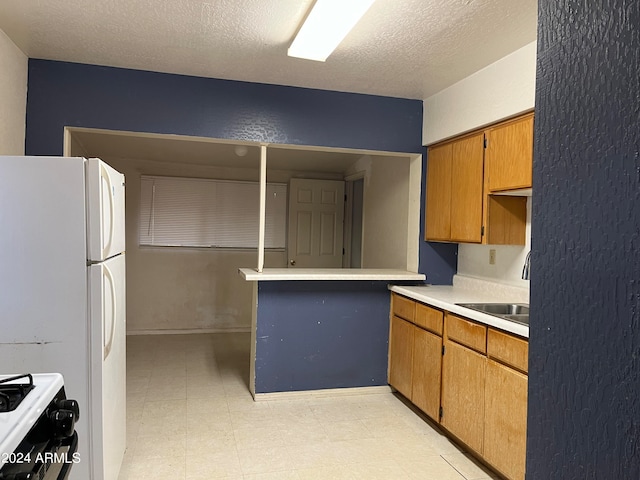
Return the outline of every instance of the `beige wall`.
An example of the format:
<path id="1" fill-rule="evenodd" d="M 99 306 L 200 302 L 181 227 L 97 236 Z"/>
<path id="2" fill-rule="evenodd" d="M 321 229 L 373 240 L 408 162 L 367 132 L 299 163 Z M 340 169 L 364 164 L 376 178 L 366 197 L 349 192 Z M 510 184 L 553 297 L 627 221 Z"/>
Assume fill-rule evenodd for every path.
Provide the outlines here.
<path id="1" fill-rule="evenodd" d="M 125 174 L 127 186 L 127 312 L 129 333 L 170 330 L 244 330 L 249 328 L 251 319 L 252 284 L 243 280 L 238 273 L 238 268 L 257 266 L 257 250 L 233 250 L 145 247 L 138 247 L 138 229 L 140 186 L 140 175 L 168 175 L 257 181 L 258 171 L 250 169 L 235 169 L 177 163 L 156 162 L 136 159 L 103 158 L 112 166 Z M 378 158 L 362 157 L 366 169 L 364 203 L 364 233 L 363 266 L 369 268 L 406 268 L 409 188 L 409 158 Z M 266 252 L 265 267 L 286 268 L 286 252 Z M 295 172 L 271 171 L 268 176 L 269 181 L 287 183 Z M 336 175 L 305 173 L 306 178 L 342 177 Z"/>
<path id="2" fill-rule="evenodd" d="M 24 155 L 26 108 L 28 58 L 0 29 L 0 155 Z"/>
<path id="3" fill-rule="evenodd" d="M 126 179 L 127 281 L 127 333 L 144 333 L 176 331 L 195 331 L 249 330 L 252 312 L 253 284 L 243 280 L 237 270 L 242 267 L 255 268 L 257 264 L 257 251 L 245 249 L 231 250 L 172 247 L 142 247 L 138 246 L 140 186 L 140 175 L 158 175 L 258 181 L 258 168 L 227 168 L 178 162 L 153 161 L 131 158 L 114 158 L 102 155 L 102 159 L 124 174 Z M 363 265 L 369 268 L 392 268 L 407 269 L 407 233 L 409 229 L 410 159 L 395 157 L 373 158 L 365 156 L 345 174 L 365 170 L 364 215 L 364 234 Z M 287 183 L 293 177 L 328 179 L 342 179 L 344 174 L 292 171 L 268 170 L 268 182 Z M 287 268 L 287 257 L 284 251 L 272 251 L 265 254 L 265 268 Z M 87 155 L 87 150 L 70 134 L 66 140 L 69 155 Z"/>
<path id="4" fill-rule="evenodd" d="M 365 172 L 364 183 L 364 206 L 362 264 L 362 268 L 378 268 L 407 269 L 407 244 L 409 220 L 410 164 L 409 158 L 391 157 L 373 157 L 364 156 L 347 173 Z"/>
<path id="5" fill-rule="evenodd" d="M 242 279 L 238 272 L 239 267 L 255 267 L 257 263 L 257 250 L 230 250 L 185 248 L 138 247 L 138 230 L 140 187 L 140 175 L 168 175 L 239 180 L 257 180 L 257 172 L 249 169 L 235 169 L 131 159 L 102 158 L 125 175 L 126 181 L 127 274 L 127 333 L 137 333 L 166 330 L 218 331 L 223 330 L 249 330 L 251 314 L 252 284 Z M 267 267 L 285 267 L 285 252 L 267 252 L 265 261 Z M 274 174 L 270 181 L 286 181 L 287 176 Z"/>

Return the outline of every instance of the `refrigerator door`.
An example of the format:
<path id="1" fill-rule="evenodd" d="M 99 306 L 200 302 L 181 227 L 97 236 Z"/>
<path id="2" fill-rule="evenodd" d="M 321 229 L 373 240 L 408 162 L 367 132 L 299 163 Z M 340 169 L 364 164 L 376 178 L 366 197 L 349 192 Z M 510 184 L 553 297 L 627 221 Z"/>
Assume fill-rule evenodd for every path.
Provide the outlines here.
<path id="1" fill-rule="evenodd" d="M 94 264 L 89 267 L 91 362 L 91 411 L 90 415 L 92 430 L 91 441 L 93 456 L 93 480 L 117 480 L 125 449 L 126 437 L 126 344 L 125 273 L 125 254 L 120 254 L 101 263 Z"/>
<path id="2" fill-rule="evenodd" d="M 87 230 L 88 260 L 95 262 L 104 260 L 125 251 L 125 181 L 123 175 L 99 159 L 92 158 L 86 161 Z"/>
<path id="3" fill-rule="evenodd" d="M 36 373 L 59 372 L 63 374 L 66 394 L 80 403 L 81 419 L 76 425 L 79 439 L 79 453 L 82 460 L 73 466 L 69 480 L 90 480 L 90 425 L 88 414 L 90 402 L 89 388 L 91 359 L 88 344 L 89 337 L 87 276 L 85 159 L 64 157 L 1 156 L 0 161 L 0 372 Z"/>
<path id="4" fill-rule="evenodd" d="M 84 320 L 86 313 L 86 281 L 84 160 L 79 158 L 43 157 L 0 157 L 0 351 L 7 344 L 46 344 L 57 342 L 84 340 Z M 79 329 L 76 324 L 83 323 Z"/>

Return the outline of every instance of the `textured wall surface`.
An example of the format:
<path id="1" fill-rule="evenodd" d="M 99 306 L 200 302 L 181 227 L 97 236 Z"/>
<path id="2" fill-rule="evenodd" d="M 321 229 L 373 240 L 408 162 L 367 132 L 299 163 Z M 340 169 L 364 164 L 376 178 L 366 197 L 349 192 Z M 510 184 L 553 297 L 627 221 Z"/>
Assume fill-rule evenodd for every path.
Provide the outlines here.
<path id="1" fill-rule="evenodd" d="M 422 101 L 204 78 L 30 59 L 26 143 L 28 154 L 43 154 L 58 155 L 62 153 L 63 126 L 74 126 L 186 135 L 301 145 L 327 146 L 421 153 Z"/>
<path id="2" fill-rule="evenodd" d="M 25 146 L 25 117 L 27 93 L 27 73 L 28 59 L 5 34 L 1 29 L 0 31 L 0 155 L 23 155 Z"/>
<path id="3" fill-rule="evenodd" d="M 306 281 L 300 282 L 282 281 L 259 282 L 258 293 L 258 317 L 255 367 L 256 393 L 386 385 L 390 296 L 386 282 L 345 281 L 341 282 Z"/>
<path id="4" fill-rule="evenodd" d="M 613 0 L 597 2 L 539 0 L 539 20 L 532 234 L 531 305 L 527 479 L 640 479 L 640 73 L 640 3 L 634 0 Z"/>

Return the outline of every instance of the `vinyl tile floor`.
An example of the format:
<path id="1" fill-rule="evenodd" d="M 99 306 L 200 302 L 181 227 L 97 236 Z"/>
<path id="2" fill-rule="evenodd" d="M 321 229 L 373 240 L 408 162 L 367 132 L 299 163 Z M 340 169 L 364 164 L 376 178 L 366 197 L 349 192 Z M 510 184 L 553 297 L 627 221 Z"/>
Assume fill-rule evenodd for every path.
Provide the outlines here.
<path id="1" fill-rule="evenodd" d="M 250 345 L 250 336 L 246 333 L 132 336 L 127 337 L 127 446 L 119 480 L 275 479 L 280 480 L 406 479 L 411 480 L 486 480 L 494 477 L 405 404 L 391 392 L 338 395 L 306 395 L 298 398 L 254 402 L 248 388 Z"/>

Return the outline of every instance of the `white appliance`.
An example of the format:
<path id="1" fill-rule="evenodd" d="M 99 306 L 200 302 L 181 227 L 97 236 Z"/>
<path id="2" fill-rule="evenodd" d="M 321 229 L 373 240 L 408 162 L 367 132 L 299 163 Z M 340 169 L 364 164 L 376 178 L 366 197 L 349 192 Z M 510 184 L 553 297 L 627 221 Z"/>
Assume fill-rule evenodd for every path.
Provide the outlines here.
<path id="1" fill-rule="evenodd" d="M 117 480 L 125 448 L 126 434 L 125 281 L 124 176 L 98 159 L 58 157 L 0 157 L 0 374 L 58 372 L 63 375 L 67 395 L 77 400 L 83 415 L 77 425 L 79 462 L 71 470 L 70 480 Z"/>
<path id="2" fill-rule="evenodd" d="M 15 479 L 66 480 L 74 463 L 81 461 L 77 450 L 77 435 L 75 425 L 81 415 L 76 400 L 67 399 L 64 388 L 62 374 L 31 374 L 12 376 L 0 375 L 0 479 Z"/>

